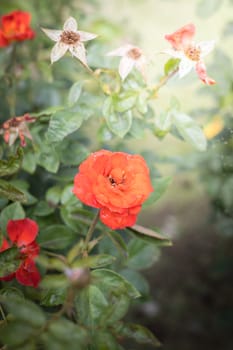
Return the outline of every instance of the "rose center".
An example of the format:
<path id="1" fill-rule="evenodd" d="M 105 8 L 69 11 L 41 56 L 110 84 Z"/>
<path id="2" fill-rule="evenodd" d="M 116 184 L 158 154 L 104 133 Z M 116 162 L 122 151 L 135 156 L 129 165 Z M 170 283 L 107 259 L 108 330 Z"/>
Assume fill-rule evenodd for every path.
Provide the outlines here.
<path id="1" fill-rule="evenodd" d="M 200 59 L 200 53 L 201 53 L 200 49 L 193 47 L 189 47 L 185 50 L 185 54 L 190 60 L 195 61 L 199 61 Z"/>
<path id="2" fill-rule="evenodd" d="M 60 39 L 60 41 L 65 44 L 69 45 L 73 45 L 77 43 L 80 39 L 80 35 L 78 33 L 71 31 L 65 31 L 61 34 Z"/>
<path id="3" fill-rule="evenodd" d="M 135 60 L 139 59 L 141 57 L 142 53 L 140 49 L 136 48 L 131 48 L 133 49 L 129 50 L 127 54 L 129 58 L 131 58 Z"/>
<path id="4" fill-rule="evenodd" d="M 115 187 L 119 185 L 124 183 L 125 177 L 125 172 L 118 168 L 115 169 L 114 168 L 108 178 L 111 185 L 111 186 Z"/>

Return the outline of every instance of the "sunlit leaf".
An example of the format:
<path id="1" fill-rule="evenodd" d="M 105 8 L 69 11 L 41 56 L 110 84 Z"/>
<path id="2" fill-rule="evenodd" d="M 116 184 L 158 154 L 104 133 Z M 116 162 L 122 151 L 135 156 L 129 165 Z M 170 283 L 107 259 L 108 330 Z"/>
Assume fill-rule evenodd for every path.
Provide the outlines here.
<path id="1" fill-rule="evenodd" d="M 68 104 L 71 106 L 78 101 L 79 98 L 81 94 L 82 90 L 82 84 L 81 82 L 78 82 L 74 83 L 70 89 L 68 97 Z"/>
<path id="2" fill-rule="evenodd" d="M 123 138 L 127 133 L 130 129 L 132 124 L 132 115 L 131 111 L 128 111 L 124 113 L 118 113 L 116 112 L 105 117 L 107 124 L 109 128 L 113 133 L 121 138 Z"/>
<path id="3" fill-rule="evenodd" d="M 192 145 L 197 149 L 200 151 L 205 151 L 207 146 L 207 142 L 204 134 L 201 128 L 200 127 L 192 118 L 185 114 L 174 110 L 173 115 L 173 122 L 175 126 L 180 134 L 184 139 L 186 141 Z"/>

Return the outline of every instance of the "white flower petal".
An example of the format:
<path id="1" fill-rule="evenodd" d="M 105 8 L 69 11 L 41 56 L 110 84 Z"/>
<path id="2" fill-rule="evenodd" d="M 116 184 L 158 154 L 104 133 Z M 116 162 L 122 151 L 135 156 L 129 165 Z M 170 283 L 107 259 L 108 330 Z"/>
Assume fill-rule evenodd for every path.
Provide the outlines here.
<path id="1" fill-rule="evenodd" d="M 87 63 L 85 47 L 84 46 L 82 43 L 79 43 L 75 45 L 69 47 L 69 51 L 71 52 L 72 56 L 74 56 L 79 59 L 82 63 L 83 64 L 87 67 L 88 67 Z"/>
<path id="2" fill-rule="evenodd" d="M 60 40 L 60 37 L 63 31 L 61 30 L 53 30 L 42 28 L 41 28 L 44 33 L 52 40 L 56 42 Z"/>
<path id="3" fill-rule="evenodd" d="M 97 35 L 92 33 L 82 31 L 78 31 L 78 33 L 80 36 L 80 41 L 88 41 L 93 39 L 97 37 Z"/>
<path id="4" fill-rule="evenodd" d="M 174 58 L 176 58 L 183 59 L 184 57 L 184 52 L 179 50 L 168 49 L 163 51 L 160 53 L 164 53 L 169 55 Z"/>
<path id="5" fill-rule="evenodd" d="M 214 48 L 215 44 L 215 40 L 210 40 L 212 41 L 206 41 L 198 43 L 197 46 L 199 48 L 201 52 L 200 56 L 203 57 L 209 54 Z"/>
<path id="6" fill-rule="evenodd" d="M 76 32 L 78 27 L 77 24 L 77 22 L 75 18 L 71 17 L 69 17 L 65 22 L 63 27 L 64 31 L 71 31 Z"/>
<path id="7" fill-rule="evenodd" d="M 135 61 L 135 66 L 142 75 L 144 79 L 145 81 L 146 79 L 146 70 L 147 60 L 145 56 L 143 54 L 139 59 Z"/>
<path id="8" fill-rule="evenodd" d="M 119 66 L 119 73 L 123 81 L 126 78 L 133 68 L 135 64 L 135 60 L 126 56 L 124 56 L 121 60 Z"/>
<path id="9" fill-rule="evenodd" d="M 129 44 L 122 46 L 108 53 L 107 52 L 107 56 L 125 56 L 128 52 L 129 51 L 133 48 L 135 48 L 135 47 Z"/>
<path id="10" fill-rule="evenodd" d="M 184 77 L 186 75 L 195 67 L 196 63 L 196 62 L 185 58 L 183 59 L 182 59 L 179 65 L 179 71 L 178 73 L 180 78 Z"/>
<path id="11" fill-rule="evenodd" d="M 69 46 L 63 43 L 59 42 L 57 42 L 53 48 L 51 52 L 51 63 L 53 63 L 57 61 L 65 54 L 69 47 Z"/>

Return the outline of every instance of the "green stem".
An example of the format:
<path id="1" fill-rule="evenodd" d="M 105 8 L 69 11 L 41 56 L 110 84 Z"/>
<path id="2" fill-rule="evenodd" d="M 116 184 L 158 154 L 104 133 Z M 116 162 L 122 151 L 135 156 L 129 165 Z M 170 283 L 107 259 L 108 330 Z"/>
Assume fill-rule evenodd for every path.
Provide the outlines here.
<path id="1" fill-rule="evenodd" d="M 87 247 L 88 244 L 91 239 L 93 233 L 99 218 L 99 210 L 97 210 L 95 217 L 94 217 L 92 222 L 87 233 L 84 243 L 85 243 L 85 247 Z"/>
<path id="2" fill-rule="evenodd" d="M 2 318 L 5 322 L 6 320 L 5 314 L 1 305 L 0 306 L 0 313 L 2 317 Z"/>
<path id="3" fill-rule="evenodd" d="M 155 87 L 151 89 L 151 93 L 149 98 L 155 98 L 157 93 L 161 87 L 163 87 L 168 81 L 170 79 L 178 72 L 179 68 L 176 68 L 176 69 L 167 75 L 163 77 L 160 81 Z"/>

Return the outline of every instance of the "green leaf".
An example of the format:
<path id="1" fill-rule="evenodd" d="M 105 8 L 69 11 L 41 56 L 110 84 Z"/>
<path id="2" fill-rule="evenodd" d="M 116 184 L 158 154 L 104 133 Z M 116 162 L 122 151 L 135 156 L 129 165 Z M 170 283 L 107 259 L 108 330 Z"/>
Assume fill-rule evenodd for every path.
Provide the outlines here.
<path id="1" fill-rule="evenodd" d="M 148 281 L 144 278 L 142 274 L 137 271 L 136 271 L 129 269 L 125 269 L 120 271 L 120 274 L 126 279 L 139 291 L 142 296 L 149 296 L 149 285 Z"/>
<path id="2" fill-rule="evenodd" d="M 142 139 L 144 136 L 145 122 L 142 120 L 138 118 L 133 118 L 131 127 L 129 131 L 130 135 L 137 139 Z"/>
<path id="3" fill-rule="evenodd" d="M 42 229 L 41 230 L 37 240 L 39 244 L 45 248 L 53 250 L 57 250 L 58 249 L 60 250 L 65 248 L 69 246 L 74 240 L 77 236 L 73 230 L 66 226 L 58 224 L 54 225 L 48 226 Z"/>
<path id="4" fill-rule="evenodd" d="M 81 113 L 79 113 L 67 110 L 62 110 L 64 111 L 59 111 L 52 115 L 51 119 L 50 120 L 49 127 L 46 134 L 47 138 L 50 143 L 55 142 L 59 142 L 61 141 L 68 135 L 79 129 L 83 121 L 83 117 L 82 117 Z"/>
<path id="5" fill-rule="evenodd" d="M 102 290 L 107 293 L 111 293 L 111 291 L 115 291 L 118 294 L 123 294 L 123 293 L 130 298 L 136 298 L 140 296 L 139 292 L 138 292 L 134 286 L 130 284 L 127 280 L 117 273 L 111 270 L 105 269 L 99 269 L 98 270 L 94 270 L 91 274 L 93 278 L 96 278 L 95 285 L 98 285 L 101 289 Z"/>
<path id="6" fill-rule="evenodd" d="M 18 148 L 16 153 L 14 156 L 10 156 L 8 160 L 0 160 L 0 177 L 2 177 L 12 175 L 16 173 L 20 168 L 22 162 L 23 156 L 23 152 L 22 148 Z"/>
<path id="7" fill-rule="evenodd" d="M 117 341 L 117 340 L 110 332 L 110 331 L 99 330 L 93 333 L 93 344 L 95 344 L 93 349 L 98 350 L 123 350 L 123 349 Z"/>
<path id="8" fill-rule="evenodd" d="M 79 317 L 82 324 L 92 327 L 99 325 L 103 322 L 104 316 L 108 309 L 108 302 L 106 298 L 102 292 L 97 286 L 93 285 L 89 285 L 88 287 L 84 289 L 80 292 L 76 301 L 77 312 Z"/>
<path id="9" fill-rule="evenodd" d="M 40 327 L 45 323 L 46 319 L 44 314 L 41 308 L 30 300 L 26 300 L 18 297 L 12 297 L 14 296 L 8 297 L 10 296 L 6 297 L 0 295 L 0 302 L 4 304 L 6 307 L 9 313 L 11 313 L 15 318 L 17 320 L 23 323 L 25 322 L 35 327 Z"/>
<path id="10" fill-rule="evenodd" d="M 49 274 L 44 277 L 41 282 L 40 285 L 41 288 L 49 289 L 66 288 L 69 284 L 69 282 L 66 276 L 65 275 L 57 274 Z"/>
<path id="11" fill-rule="evenodd" d="M 89 153 L 88 149 L 83 145 L 79 142 L 72 142 L 71 144 L 70 140 L 66 140 L 68 141 L 66 145 L 65 141 L 64 143 L 65 139 L 62 144 L 61 160 L 61 164 L 62 163 L 66 165 L 73 165 L 77 166 L 79 164 L 88 157 Z"/>
<path id="12" fill-rule="evenodd" d="M 35 328 L 27 323 L 23 323 L 16 320 L 17 321 L 13 321 L 6 323 L 2 328 L 1 326 L 0 339 L 1 343 L 7 345 L 7 349 L 19 349 L 23 349 L 27 350 L 27 347 L 26 347 L 24 342 L 29 342 L 29 340 L 33 335 L 34 331 L 35 333 Z M 23 345 L 24 343 L 23 348 L 19 347 L 22 343 Z M 32 347 L 30 350 L 33 349 Z"/>
<path id="13" fill-rule="evenodd" d="M 108 231 L 106 234 L 111 240 L 115 246 L 120 252 L 125 257 L 127 257 L 128 253 L 128 249 L 126 244 L 121 236 L 118 232 L 112 231 Z"/>
<path id="14" fill-rule="evenodd" d="M 6 234 L 6 227 L 9 220 L 13 220 L 26 218 L 25 217 L 25 213 L 20 203 L 16 202 L 16 203 L 11 204 L 4 208 L 1 213 L 0 216 L 0 227 L 3 233 Z"/>
<path id="15" fill-rule="evenodd" d="M 18 189 L 7 181 L 0 179 L 0 197 L 6 198 L 9 200 L 13 201 L 26 202 L 27 200 L 25 194 Z"/>
<path id="16" fill-rule="evenodd" d="M 61 343 L 67 345 L 62 348 L 66 348 L 70 350 L 76 350 L 86 349 L 86 347 L 85 346 L 88 340 L 88 335 L 86 330 L 82 327 L 81 327 L 74 323 L 66 319 L 60 319 L 50 323 L 48 330 L 49 334 L 51 335 L 61 342 Z"/>
<path id="17" fill-rule="evenodd" d="M 177 69 L 178 65 L 179 65 L 180 59 L 175 58 L 171 58 L 165 63 L 164 68 L 164 73 L 166 76 L 170 74 L 172 72 Z"/>
<path id="18" fill-rule="evenodd" d="M 16 187 L 17 187 L 17 189 L 21 191 L 25 196 L 26 201 L 25 201 L 24 205 L 30 206 L 31 205 L 35 204 L 37 202 L 37 198 L 30 194 L 29 190 L 28 192 L 29 185 L 26 181 L 18 179 L 13 179 L 15 180 L 11 180 L 10 183 L 11 184 Z"/>
<path id="19" fill-rule="evenodd" d="M 128 247 L 129 254 L 127 262 L 127 266 L 133 269 L 138 270 L 145 269 L 150 267 L 158 260 L 159 256 L 159 251 L 157 247 L 156 246 L 138 239 L 132 239 L 129 244 Z"/>
<path id="20" fill-rule="evenodd" d="M 24 170 L 31 174 L 33 174 L 35 172 L 37 164 L 37 158 L 35 154 L 31 150 L 27 152 L 26 151 L 23 158 L 22 167 Z"/>
<path id="21" fill-rule="evenodd" d="M 53 206 L 54 204 L 54 206 L 58 204 L 60 200 L 62 189 L 60 186 L 52 186 L 54 187 L 50 187 L 46 193 L 46 201 Z"/>
<path id="22" fill-rule="evenodd" d="M 199 17 L 204 18 L 208 17 L 214 14 L 221 6 L 223 2 L 218 0 L 200 0 L 197 5 L 196 12 Z"/>
<path id="23" fill-rule="evenodd" d="M 54 149 L 50 148 L 47 144 L 47 148 L 44 147 L 44 148 L 40 154 L 39 156 L 38 163 L 40 165 L 45 168 L 48 172 L 55 173 L 58 171 L 59 165 L 59 158 L 57 153 Z"/>
<path id="24" fill-rule="evenodd" d="M 129 92 L 125 93 L 123 93 L 119 95 L 117 99 L 114 99 L 114 110 L 121 113 L 125 112 L 130 109 L 132 109 L 136 102 L 137 98 L 137 94 Z"/>
<path id="25" fill-rule="evenodd" d="M 140 113 L 144 114 L 147 113 L 148 109 L 148 103 L 147 105 L 148 99 L 148 92 L 147 92 L 143 90 L 142 90 L 138 96 L 136 104 L 136 107 Z"/>
<path id="26" fill-rule="evenodd" d="M 52 106 L 48 107 L 48 108 L 37 113 L 33 113 L 33 116 L 37 116 L 35 117 L 41 116 L 48 115 L 48 116 L 53 114 L 61 110 L 63 110 L 64 107 L 62 106 Z"/>
<path id="27" fill-rule="evenodd" d="M 204 134 L 202 130 L 196 123 L 192 118 L 187 115 L 177 111 L 173 111 L 173 122 L 178 131 L 183 138 L 197 149 L 200 151 L 205 151 L 207 146 L 207 142 Z"/>
<path id="28" fill-rule="evenodd" d="M 111 131 L 116 135 L 122 138 L 125 136 L 130 129 L 132 124 L 132 115 L 131 111 L 128 111 L 124 113 L 114 113 L 110 114 L 105 117 L 107 124 L 107 125 Z"/>
<path id="29" fill-rule="evenodd" d="M 33 214 L 36 216 L 47 216 L 54 212 L 55 208 L 51 206 L 45 201 L 39 201 L 35 207 L 33 211 Z"/>
<path id="30" fill-rule="evenodd" d="M 131 227 L 126 228 L 128 229 L 126 230 L 129 231 L 138 238 L 144 240 L 145 242 L 154 244 L 158 246 L 171 246 L 172 244 L 170 240 L 166 237 L 155 231 L 144 227 L 139 225 L 135 225 Z"/>
<path id="31" fill-rule="evenodd" d="M 0 277 L 3 277 L 8 275 L 16 271 L 18 268 L 21 262 L 19 258 L 19 252 L 17 248 L 18 247 L 12 247 L 0 253 Z"/>
<path id="32" fill-rule="evenodd" d="M 157 338 L 154 335 L 150 330 L 140 325 L 131 323 L 127 323 L 121 325 L 118 331 L 118 335 L 124 337 L 132 339 L 138 343 L 144 344 L 148 344 L 152 345 L 156 347 L 161 345 Z"/>
<path id="33" fill-rule="evenodd" d="M 157 178 L 152 180 L 152 185 L 154 189 L 154 190 L 150 195 L 143 205 L 145 207 L 146 207 L 153 204 L 160 199 L 160 198 L 164 193 L 171 182 L 171 177 L 164 177 L 160 178 Z"/>
<path id="34" fill-rule="evenodd" d="M 155 121 L 155 135 L 159 137 L 162 133 L 162 136 L 165 136 L 170 129 L 172 124 L 172 115 L 169 110 L 167 113 L 160 113 L 160 114 L 156 116 Z"/>
<path id="35" fill-rule="evenodd" d="M 82 84 L 81 82 L 78 82 L 74 83 L 70 89 L 68 97 L 68 104 L 71 106 L 75 104 L 78 100 L 81 94 L 82 90 Z"/>
<path id="36" fill-rule="evenodd" d="M 65 302 L 65 298 L 67 293 L 67 288 L 56 288 L 52 289 L 43 289 L 41 293 L 41 297 L 40 304 L 49 307 L 54 306 L 61 305 Z"/>
<path id="37" fill-rule="evenodd" d="M 72 268 L 77 267 L 82 267 L 99 268 L 107 265 L 111 265 L 115 260 L 116 258 L 110 255 L 106 254 L 99 254 L 97 255 L 93 255 L 79 259 L 75 260 L 72 264 Z"/>

